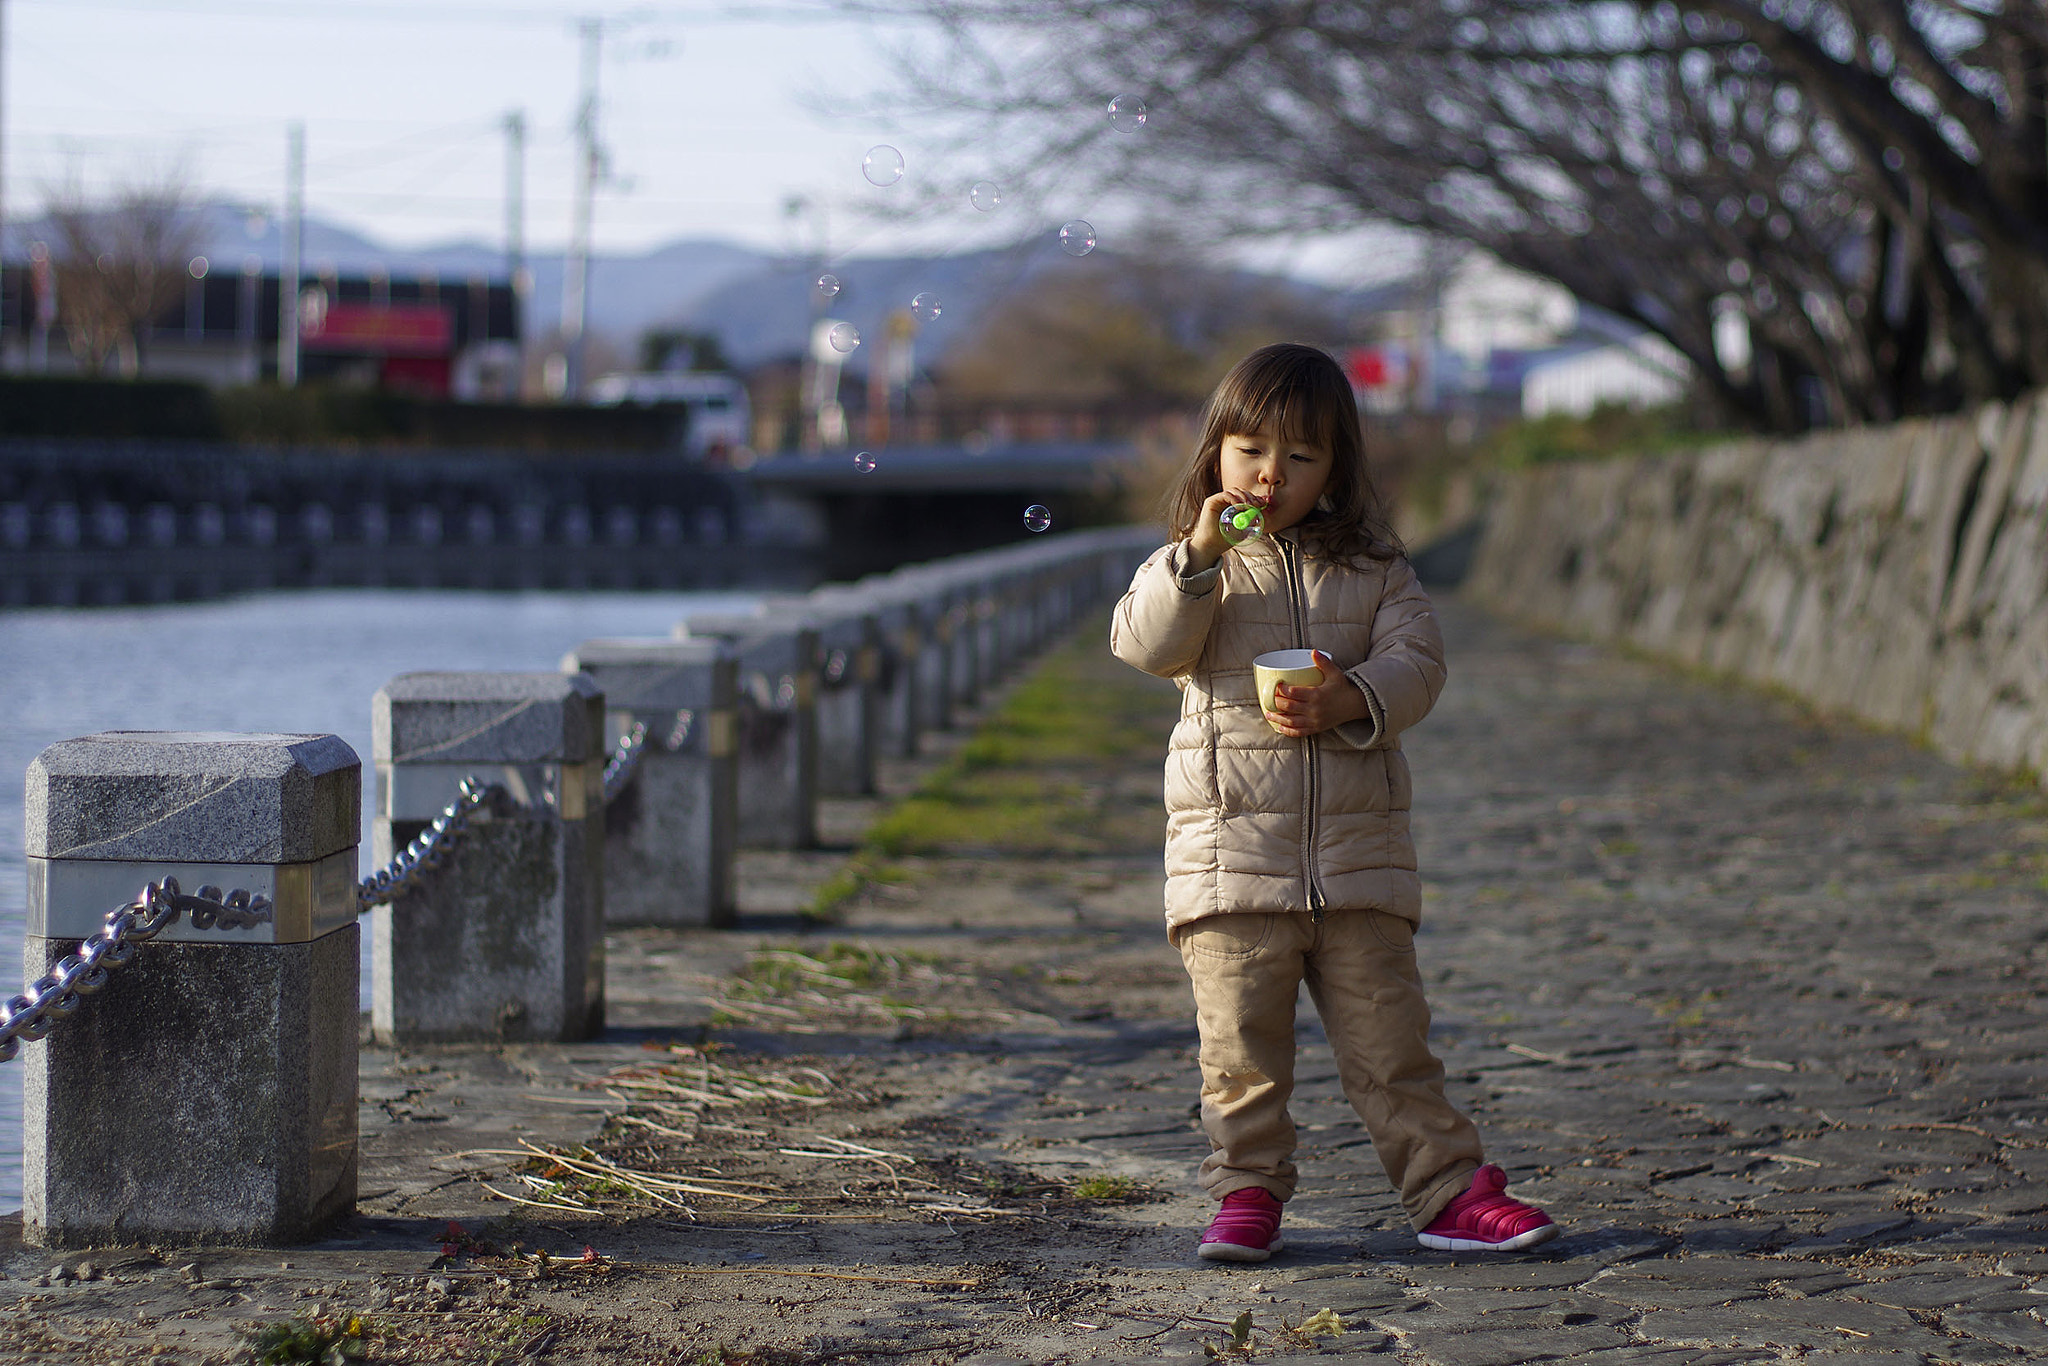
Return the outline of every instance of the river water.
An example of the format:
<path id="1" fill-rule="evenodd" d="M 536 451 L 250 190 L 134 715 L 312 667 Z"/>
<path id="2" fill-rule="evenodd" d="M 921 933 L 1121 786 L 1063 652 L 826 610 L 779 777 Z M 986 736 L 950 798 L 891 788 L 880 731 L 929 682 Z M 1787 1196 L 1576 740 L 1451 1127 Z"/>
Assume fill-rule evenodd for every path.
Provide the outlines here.
<path id="1" fill-rule="evenodd" d="M 396 674 L 416 670 L 549 670 L 578 642 L 598 636 L 667 635 L 674 621 L 694 610 L 732 610 L 753 600 L 752 593 L 511 593 L 341 590 L 280 592 L 212 602 L 104 609 L 31 609 L 0 613 L 0 691 L 7 717 L 0 739 L 0 980 L 19 980 L 24 923 L 23 775 L 36 754 L 55 741 L 107 729 L 332 732 L 347 740 L 364 760 L 364 809 L 371 810 L 370 707 L 373 692 Z M 18 1207 L 22 1187 L 20 1069 L 0 1064 L 0 1209 Z M 370 844 L 366 814 L 362 849 L 367 863 Z M 363 984 L 368 989 L 367 934 Z"/>

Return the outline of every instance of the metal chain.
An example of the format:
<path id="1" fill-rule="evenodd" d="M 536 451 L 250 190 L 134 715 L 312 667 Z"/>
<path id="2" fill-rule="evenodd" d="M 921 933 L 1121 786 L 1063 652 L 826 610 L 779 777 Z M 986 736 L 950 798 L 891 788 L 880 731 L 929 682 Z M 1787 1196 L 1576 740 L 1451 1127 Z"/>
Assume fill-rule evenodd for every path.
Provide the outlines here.
<path id="1" fill-rule="evenodd" d="M 148 884 L 133 901 L 107 914 L 103 929 L 84 940 L 76 953 L 64 955 L 47 974 L 0 1006 L 0 1063 L 16 1058 L 21 1042 L 42 1040 L 56 1023 L 77 1011 L 88 997 L 107 985 L 110 969 L 124 966 L 134 958 L 136 945 L 151 939 L 180 917 L 184 898 L 174 877 Z"/>
<path id="2" fill-rule="evenodd" d="M 756 709 L 762 712 L 787 712 L 794 709 L 799 689 L 795 674 L 783 674 L 777 680 L 762 672 L 751 672 L 740 679 L 740 691 L 742 702 L 751 702 Z"/>
<path id="3" fill-rule="evenodd" d="M 359 913 L 393 901 L 412 889 L 426 872 L 440 866 L 465 831 L 474 812 L 505 789 L 499 783 L 486 784 L 474 777 L 465 777 L 459 785 L 459 796 L 386 866 L 358 884 L 357 895 Z"/>
<path id="4" fill-rule="evenodd" d="M 604 803 L 609 805 L 623 793 L 637 775 L 648 741 L 648 728 L 645 723 L 636 721 L 627 735 L 622 737 L 614 751 L 605 764 L 602 777 L 602 794 Z"/>

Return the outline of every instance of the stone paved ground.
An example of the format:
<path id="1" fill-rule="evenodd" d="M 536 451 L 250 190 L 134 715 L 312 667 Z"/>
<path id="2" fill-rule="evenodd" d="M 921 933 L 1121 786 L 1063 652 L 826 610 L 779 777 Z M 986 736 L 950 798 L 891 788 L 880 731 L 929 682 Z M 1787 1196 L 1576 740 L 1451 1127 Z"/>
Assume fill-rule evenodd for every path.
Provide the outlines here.
<path id="1" fill-rule="evenodd" d="M 1264 1267 L 1206 1267 L 1189 1256 L 1208 1208 L 1192 1194 L 1194 1071 L 1186 989 L 1158 922 L 1157 755 L 1173 692 L 1107 661 L 1095 630 L 1048 668 L 1100 702 L 1129 741 L 1091 759 L 1025 740 L 1017 763 L 940 793 L 961 818 L 948 844 L 895 859 L 835 929 L 799 935 L 793 912 L 846 854 L 751 859 L 745 932 L 616 935 L 611 948 L 613 1032 L 593 1045 L 366 1057 L 364 1217 L 327 1244 L 290 1253 L 108 1252 L 91 1282 L 41 1284 L 54 1259 L 15 1248 L 0 1282 L 0 1354 L 88 1361 L 155 1349 L 166 1360 L 228 1359 L 248 1325 L 299 1315 L 367 1316 L 373 1359 L 986 1363 L 1351 1355 L 1455 1366 L 1555 1358 L 1716 1363 L 1800 1359 L 1990 1362 L 2048 1355 L 2048 1026 L 2036 961 L 2048 930 L 2048 808 L 2038 790 L 1955 769 L 1897 739 L 1814 717 L 1790 702 L 1506 628 L 1451 600 L 1444 604 L 1454 682 L 1411 742 L 1428 923 L 1418 941 L 1454 1094 L 1472 1109 L 1520 1195 L 1549 1204 L 1569 1233 L 1538 1253 L 1489 1259 L 1418 1250 L 1336 1088 L 1327 1048 L 1303 1011 L 1303 1191 L 1289 1207 L 1290 1250 Z M 473 1151 L 526 1140 L 702 1182 L 686 1213 L 556 1168 Z M 783 1095 L 718 1106 L 620 1088 L 619 1068 L 687 1089 L 769 1077 Z M 1045 799 L 1030 820 L 981 803 L 1006 780 Z M 594 1211 L 510 1208 L 481 1182 Z M 433 1266 L 448 1218 L 483 1240 Z M 1326 1308 L 1346 1327 L 1336 1338 L 1289 1331 Z M 878 808 L 847 803 L 830 814 L 849 838 Z M 1231 1350 L 1228 1324 L 1250 1312 L 1249 1351 Z M 932 770 L 929 762 L 890 773 L 896 794 Z M 535 1272 L 533 1247 L 578 1259 Z"/>

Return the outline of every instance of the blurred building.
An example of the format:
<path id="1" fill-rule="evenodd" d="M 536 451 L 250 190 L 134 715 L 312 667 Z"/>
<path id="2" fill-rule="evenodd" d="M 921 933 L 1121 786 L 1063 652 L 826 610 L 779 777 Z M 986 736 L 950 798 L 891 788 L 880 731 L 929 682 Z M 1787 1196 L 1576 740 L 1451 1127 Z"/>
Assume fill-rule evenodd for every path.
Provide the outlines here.
<path id="1" fill-rule="evenodd" d="M 1516 271 L 1481 253 L 1471 253 L 1437 282 L 1419 278 L 1373 319 L 1374 342 L 1348 349 L 1341 358 L 1364 407 L 1375 415 L 1443 414 L 1481 425 L 1556 412 L 1584 414 L 1606 402 L 1644 408 L 1682 399 L 1693 377 L 1689 362 L 1669 343 L 1632 322 L 1582 302 L 1552 282 Z"/>
<path id="2" fill-rule="evenodd" d="M 1626 339 L 1543 356 L 1527 368 L 1521 382 L 1522 414 L 1532 418 L 1554 413 L 1585 415 L 1601 405 L 1618 404 L 1633 408 L 1657 407 L 1679 401 L 1685 394 L 1692 378 L 1692 367 L 1683 354 L 1661 337 L 1645 332 Z"/>
<path id="3" fill-rule="evenodd" d="M 450 283 L 429 274 L 340 274 L 331 270 L 301 279 L 299 378 L 427 396 L 501 400 L 517 398 L 520 378 L 520 316 L 511 282 L 476 276 Z M 197 380 L 218 387 L 258 382 L 277 375 L 281 279 L 257 263 L 242 271 L 216 269 L 202 256 L 192 260 L 182 298 L 141 331 L 137 343 L 140 376 Z M 55 276 L 47 256 L 31 249 L 29 261 L 0 266 L 0 372 L 63 375 L 81 373 L 64 333 Z"/>

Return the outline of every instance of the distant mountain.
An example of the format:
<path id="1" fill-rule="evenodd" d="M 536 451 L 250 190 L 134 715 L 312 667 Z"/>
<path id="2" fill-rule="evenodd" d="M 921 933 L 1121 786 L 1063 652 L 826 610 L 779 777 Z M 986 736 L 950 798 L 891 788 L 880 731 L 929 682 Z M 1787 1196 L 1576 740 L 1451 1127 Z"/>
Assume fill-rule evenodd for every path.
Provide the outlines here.
<path id="1" fill-rule="evenodd" d="M 1097 277 L 1113 293 L 1117 258 L 1108 248 L 1080 261 L 1064 254 L 1049 233 L 1007 247 L 954 256 L 853 258 L 825 266 L 843 282 L 837 298 L 821 301 L 814 285 L 821 268 L 725 241 L 690 238 L 634 254 L 599 254 L 591 261 L 590 327 L 629 354 L 640 335 L 656 327 L 685 328 L 718 335 L 730 360 L 743 369 L 803 354 L 815 319 L 826 317 L 852 322 L 866 338 L 878 337 L 890 313 L 907 308 L 919 292 L 938 296 L 941 315 L 920 327 L 916 347 L 919 365 L 928 366 L 977 331 L 982 320 L 1003 301 L 1058 277 Z M 399 277 L 430 272 L 445 280 L 507 277 L 503 248 L 474 240 L 415 249 L 393 247 L 311 215 L 304 225 L 303 269 L 309 276 L 329 269 L 354 276 L 380 270 Z M 214 201 L 198 208 L 198 250 L 216 270 L 242 270 L 249 261 L 275 272 L 282 264 L 282 222 L 267 210 Z M 1283 289 L 1340 316 L 1355 316 L 1386 307 L 1402 285 L 1349 292 L 1227 268 L 1189 266 L 1184 296 L 1208 308 L 1237 291 Z M 542 337 L 560 324 L 563 263 L 561 254 L 534 254 L 526 262 L 535 280 L 527 320 L 528 336 Z M 0 253 L 10 264 L 25 260 L 30 243 L 55 237 L 47 218 L 10 223 L 0 238 Z M 872 349 L 849 356 L 849 370 L 860 373 Z"/>
<path id="2" fill-rule="evenodd" d="M 725 241 L 685 239 L 636 254 L 597 254 L 589 275 L 591 328 L 628 346 L 649 327 L 672 323 L 707 293 L 741 275 L 760 273 L 776 259 L 772 255 Z M 351 275 L 378 270 L 401 276 L 431 272 L 448 281 L 480 275 L 498 281 L 507 277 L 503 248 L 473 241 L 416 249 L 393 247 L 309 214 L 303 230 L 303 268 L 309 275 L 328 268 Z M 199 209 L 198 250 L 215 269 L 239 270 L 251 259 L 271 273 L 282 268 L 282 223 L 274 213 L 223 203 L 208 203 Z M 530 335 L 542 335 L 558 326 L 562 311 L 563 255 L 539 253 L 527 258 L 534 282 L 527 322 Z M 0 256 L 12 264 L 26 259 L 31 242 L 54 240 L 52 223 L 42 218 L 9 223 L 0 239 Z"/>
<path id="3" fill-rule="evenodd" d="M 842 288 L 829 302 L 816 294 L 817 269 L 779 261 L 710 289 L 670 321 L 676 326 L 717 335 L 734 364 L 742 369 L 803 354 L 815 318 L 851 321 L 865 340 L 879 334 L 891 313 L 906 309 L 920 292 L 936 295 L 942 310 L 938 318 L 919 327 L 916 349 L 920 365 L 928 365 L 976 333 L 987 316 L 1002 303 L 1058 279 L 1095 280 L 1106 300 L 1119 294 L 1116 254 L 1105 249 L 1083 261 L 1067 256 L 1050 237 L 1043 235 L 1007 247 L 936 258 L 895 257 L 850 259 L 827 266 Z M 1347 291 L 1225 267 L 1189 266 L 1179 301 L 1194 309 L 1218 307 L 1219 302 L 1277 290 L 1332 316 L 1358 319 L 1393 306 L 1405 284 Z M 1159 304 L 1169 328 L 1176 324 L 1174 299 Z M 857 352 L 847 363 L 856 372 L 866 369 L 864 355 Z"/>

